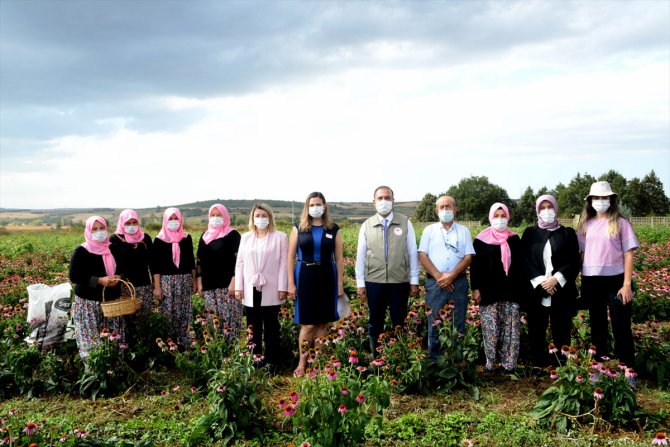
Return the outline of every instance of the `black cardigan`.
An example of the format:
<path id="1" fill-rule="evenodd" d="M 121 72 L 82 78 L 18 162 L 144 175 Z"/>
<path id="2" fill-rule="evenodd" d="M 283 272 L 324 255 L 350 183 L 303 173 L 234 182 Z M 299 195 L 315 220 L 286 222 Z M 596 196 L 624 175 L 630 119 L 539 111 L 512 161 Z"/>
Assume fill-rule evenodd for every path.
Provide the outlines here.
<path id="1" fill-rule="evenodd" d="M 176 267 L 172 258 L 172 243 L 167 243 L 157 238 L 154 239 L 151 255 L 151 274 L 168 275 L 191 274 L 195 267 L 195 260 L 193 250 L 192 237 L 188 234 L 179 242 L 180 252 L 180 260 L 179 267 Z"/>
<path id="2" fill-rule="evenodd" d="M 524 278 L 523 258 L 521 248 L 521 240 L 517 234 L 507 239 L 511 253 L 511 262 L 508 274 L 505 274 L 501 258 L 501 250 L 499 245 L 488 244 L 478 239 L 474 240 L 473 244 L 476 254 L 473 258 L 470 268 L 471 282 L 471 290 L 480 290 L 481 300 L 480 305 L 490 305 L 500 301 L 521 302 L 523 298 L 522 282 Z"/>
<path id="3" fill-rule="evenodd" d="M 546 272 L 543 256 L 544 247 L 549 239 L 552 253 L 551 260 L 553 268 L 552 274 L 559 272 L 565 277 L 567 281 L 564 287 L 557 285 L 557 292 L 552 299 L 552 306 L 557 305 L 574 307 L 576 298 L 578 294 L 575 282 L 581 267 L 578 240 L 574 229 L 562 226 L 553 231 L 544 230 L 535 225 L 525 230 L 522 237 L 522 245 L 524 254 L 525 266 L 526 291 L 531 303 L 541 300 L 543 296 L 548 296 L 543 290 L 533 289 L 530 280 L 538 276 L 544 276 Z"/>
<path id="4" fill-rule="evenodd" d="M 82 246 L 78 246 L 74 251 L 71 258 L 69 272 L 69 276 L 70 282 L 74 284 L 74 289 L 75 295 L 81 298 L 98 302 L 102 301 L 103 286 L 98 284 L 98 278 L 107 276 L 102 255 L 92 254 Z M 113 287 L 109 287 L 105 289 L 105 300 L 112 300 L 117 299 L 120 295 L 120 285 Z"/>
<path id="5" fill-rule="evenodd" d="M 117 262 L 117 272 L 134 286 L 139 287 L 151 285 L 151 278 L 149 270 L 150 259 L 150 255 L 152 247 L 152 241 L 150 236 L 145 234 L 142 242 L 132 244 L 124 241 L 116 234 L 110 236 L 110 248 Z"/>
<path id="6" fill-rule="evenodd" d="M 228 287 L 232 278 L 235 273 L 235 267 L 241 236 L 236 230 L 233 230 L 222 238 L 214 240 L 207 245 L 201 236 L 199 242 L 197 253 L 198 274 L 202 277 L 203 290 L 223 289 Z"/>

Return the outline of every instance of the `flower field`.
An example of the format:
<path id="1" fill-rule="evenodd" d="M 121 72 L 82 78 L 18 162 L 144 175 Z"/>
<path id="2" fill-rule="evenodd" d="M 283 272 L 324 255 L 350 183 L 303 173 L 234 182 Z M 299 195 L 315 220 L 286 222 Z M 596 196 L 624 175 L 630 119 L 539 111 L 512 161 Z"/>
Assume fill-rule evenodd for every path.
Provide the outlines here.
<path id="1" fill-rule="evenodd" d="M 269 372 L 251 352 L 249 332 L 232 341 L 225 328 L 220 329 L 205 312 L 201 298 L 194 297 L 193 347 L 182 352 L 165 336 L 166 322 L 158 312 L 132 322 L 135 329 L 126 343 L 119 343 L 112 331 L 101 334 L 103 344 L 92 352 L 85 369 L 72 339 L 45 353 L 23 341 L 32 332 L 27 320 L 27 285 L 38 283 L 53 285 L 66 282 L 70 254 L 83 238 L 78 232 L 0 233 L 0 446 L 186 446 L 191 445 L 282 446 L 318 445 L 443 446 L 556 446 L 645 446 L 664 443 L 670 424 L 670 228 L 636 227 L 641 246 L 635 257 L 634 330 L 637 350 L 635 368 L 612 361 L 597 364 L 591 360 L 587 312 L 576 315 L 573 347 L 553 347 L 557 365 L 540 373 L 526 366 L 527 329 L 522 325 L 521 366 L 515 375 L 483 374 L 483 353 L 477 306 L 470 307 L 466 333 L 460 337 L 451 323 L 451 308 L 442 309 L 436 322 L 446 354 L 436 362 L 426 360 L 427 312 L 422 296 L 412 300 L 405 328 L 388 328 L 377 353 L 368 352 L 366 304 L 356 299 L 353 277 L 357 227 L 344 228 L 346 287 L 352 300 L 352 315 L 333 326 L 320 348 L 309 352 L 305 377 L 291 377 L 297 362 L 298 327 L 294 325 L 292 303 L 284 304 L 280 315 L 282 360 L 278 371 Z"/>

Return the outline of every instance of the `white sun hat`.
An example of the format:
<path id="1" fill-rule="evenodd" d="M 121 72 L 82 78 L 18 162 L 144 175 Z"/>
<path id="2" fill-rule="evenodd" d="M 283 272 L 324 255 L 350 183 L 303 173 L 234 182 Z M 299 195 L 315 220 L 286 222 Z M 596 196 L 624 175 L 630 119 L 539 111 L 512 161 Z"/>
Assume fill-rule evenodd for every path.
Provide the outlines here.
<path id="1" fill-rule="evenodd" d="M 599 181 L 592 184 L 590 188 L 590 193 L 583 199 L 586 200 L 592 196 L 617 196 L 617 194 L 612 191 L 610 184 L 606 181 Z"/>

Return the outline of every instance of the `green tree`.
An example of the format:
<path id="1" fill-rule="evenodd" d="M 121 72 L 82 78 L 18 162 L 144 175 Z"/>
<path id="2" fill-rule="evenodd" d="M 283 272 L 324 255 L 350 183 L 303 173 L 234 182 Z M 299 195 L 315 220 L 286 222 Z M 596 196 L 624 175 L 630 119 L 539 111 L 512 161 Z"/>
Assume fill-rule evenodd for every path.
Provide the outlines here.
<path id="1" fill-rule="evenodd" d="M 632 216 L 644 216 L 648 213 L 649 205 L 646 200 L 642 184 L 639 178 L 636 177 L 627 182 L 627 186 L 620 197 L 621 197 L 621 202 L 629 209 Z"/>
<path id="2" fill-rule="evenodd" d="M 597 180 L 603 180 L 608 182 L 614 192 L 621 196 L 626 189 L 627 181 L 625 177 L 618 172 L 614 170 L 609 170 L 608 172 L 600 176 Z"/>
<path id="3" fill-rule="evenodd" d="M 670 201 L 665 194 L 662 182 L 656 175 L 653 170 L 643 178 L 641 182 L 642 189 L 647 200 L 649 208 L 647 214 L 656 215 L 664 215 L 670 213 Z"/>
<path id="4" fill-rule="evenodd" d="M 511 215 L 516 204 L 512 203 L 505 189 L 497 185 L 490 183 L 486 176 L 470 176 L 472 177 L 462 179 L 458 185 L 451 186 L 448 190 L 446 194 L 452 196 L 456 199 L 460 214 L 461 220 L 478 220 L 487 221 L 488 214 L 490 206 L 496 202 L 501 202 L 509 206 Z"/>
<path id="5" fill-rule="evenodd" d="M 419 222 L 436 222 L 438 218 L 435 212 L 437 198 L 438 197 L 430 193 L 426 193 L 420 202 L 417 206 L 414 215 L 414 221 Z"/>
<path id="6" fill-rule="evenodd" d="M 576 214 L 580 214 L 584 205 L 584 198 L 588 195 L 591 185 L 597 180 L 592 176 L 586 173 L 582 175 L 578 172 L 568 185 L 559 189 L 560 184 L 556 187 L 558 195 L 556 198 L 562 214 L 572 216 Z"/>
<path id="7" fill-rule="evenodd" d="M 536 221 L 536 213 L 535 209 L 536 195 L 531 187 L 529 185 L 522 195 L 518 203 L 515 214 L 512 218 L 512 226 L 518 226 L 524 223 L 528 225 L 533 225 Z"/>

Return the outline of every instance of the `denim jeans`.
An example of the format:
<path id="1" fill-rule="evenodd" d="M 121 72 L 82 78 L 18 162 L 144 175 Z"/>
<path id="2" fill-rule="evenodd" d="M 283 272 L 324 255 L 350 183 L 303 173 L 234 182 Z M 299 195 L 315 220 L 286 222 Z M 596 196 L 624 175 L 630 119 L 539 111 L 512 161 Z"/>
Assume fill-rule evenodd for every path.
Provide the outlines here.
<path id="1" fill-rule="evenodd" d="M 426 294 L 426 304 L 432 309 L 432 313 L 428 317 L 428 335 L 429 357 L 435 360 L 441 353 L 441 349 L 439 339 L 439 331 L 433 328 L 433 323 L 440 309 L 452 301 L 456 304 L 453 313 L 454 321 L 458 330 L 462 335 L 465 331 L 465 321 L 468 303 L 468 282 L 467 277 L 463 276 L 454 281 L 454 290 L 450 292 L 438 286 L 434 278 L 427 278 L 425 282 Z"/>

